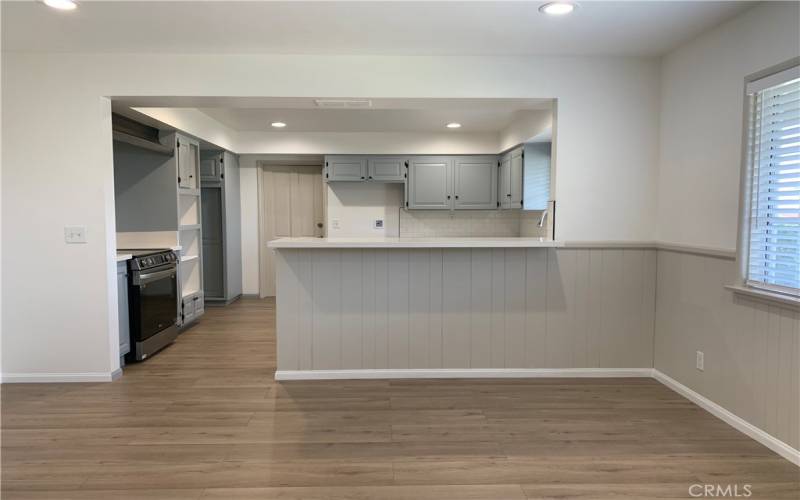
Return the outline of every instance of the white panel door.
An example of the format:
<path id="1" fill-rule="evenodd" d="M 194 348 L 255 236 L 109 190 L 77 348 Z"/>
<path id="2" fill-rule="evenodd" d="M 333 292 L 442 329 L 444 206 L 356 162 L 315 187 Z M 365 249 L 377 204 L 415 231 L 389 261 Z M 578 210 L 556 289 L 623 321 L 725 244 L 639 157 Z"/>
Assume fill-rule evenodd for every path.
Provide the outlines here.
<path id="1" fill-rule="evenodd" d="M 321 167 L 293 166 L 263 166 L 261 193 L 262 244 L 266 246 L 269 241 L 284 237 L 323 237 L 323 184 Z M 260 296 L 275 296 L 275 264 L 273 252 L 265 247 L 261 253 L 261 273 Z"/>

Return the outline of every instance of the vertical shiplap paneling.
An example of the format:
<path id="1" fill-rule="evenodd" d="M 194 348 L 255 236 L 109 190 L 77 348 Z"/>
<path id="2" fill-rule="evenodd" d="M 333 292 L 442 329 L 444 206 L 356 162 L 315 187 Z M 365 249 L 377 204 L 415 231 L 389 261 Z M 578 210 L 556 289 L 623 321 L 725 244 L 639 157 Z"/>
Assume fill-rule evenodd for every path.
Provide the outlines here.
<path id="1" fill-rule="evenodd" d="M 356 368 L 363 368 L 363 351 L 364 341 L 363 324 L 364 310 L 363 287 L 363 261 L 362 250 L 356 249 L 348 249 L 341 252 L 341 348 L 341 365 Z"/>
<path id="2" fill-rule="evenodd" d="M 572 366 L 572 334 L 574 323 L 573 309 L 575 286 L 575 260 L 576 254 L 574 250 L 555 250 L 549 252 L 547 267 L 546 289 L 547 293 L 547 311 L 546 332 L 544 344 L 541 348 L 544 352 L 545 366 L 549 368 L 563 368 Z"/>
<path id="3" fill-rule="evenodd" d="M 774 307 L 768 306 L 767 341 L 767 355 L 770 362 L 767 364 L 767 382 L 765 388 L 767 392 L 766 417 L 766 421 L 765 430 L 774 435 L 778 434 L 778 405 L 772 404 L 780 395 L 780 351 L 781 329 L 781 318 Z"/>
<path id="4" fill-rule="evenodd" d="M 388 281 L 388 250 L 375 250 L 375 331 L 374 335 L 375 341 L 375 357 L 374 362 L 377 369 L 388 369 L 388 290 L 390 285 Z"/>
<path id="5" fill-rule="evenodd" d="M 507 248 L 505 252 L 506 260 L 504 268 L 505 276 L 505 342 L 505 367 L 526 367 L 526 361 L 525 331 L 526 316 L 526 249 Z"/>
<path id="6" fill-rule="evenodd" d="M 471 278 L 470 363 L 470 368 L 489 368 L 491 364 L 492 291 L 492 250 L 475 248 L 471 252 Z"/>
<path id="7" fill-rule="evenodd" d="M 789 378 L 790 382 L 787 399 L 790 410 L 790 416 L 789 421 L 791 424 L 787 442 L 793 445 L 796 449 L 800 449 L 800 311 L 793 311 L 793 325 L 794 329 L 792 337 L 792 359 L 790 371 L 793 375 Z"/>
<path id="8" fill-rule="evenodd" d="M 430 307 L 429 330 L 429 368 L 443 368 L 443 362 L 443 266 L 443 251 L 440 249 L 431 249 L 429 253 L 430 289 Z"/>
<path id="9" fill-rule="evenodd" d="M 543 368 L 547 366 L 546 353 L 548 310 L 548 266 L 556 261 L 555 250 L 534 248 L 525 250 L 525 272 L 524 285 L 525 289 L 524 318 L 524 358 L 521 365 L 514 365 L 529 368 Z"/>
<path id="10" fill-rule="evenodd" d="M 387 364 L 388 368 L 409 368 L 409 250 L 400 249 L 388 251 L 388 360 Z"/>
<path id="11" fill-rule="evenodd" d="M 298 362 L 300 370 L 309 370 L 313 368 L 312 352 L 314 311 L 312 259 L 313 250 L 300 250 L 292 252 L 295 256 L 294 263 L 294 276 L 298 283 L 297 294 L 297 310 Z"/>
<path id="12" fill-rule="evenodd" d="M 362 366 L 367 369 L 376 369 L 377 304 L 376 299 L 376 252 L 366 250 L 362 252 L 362 270 L 363 312 L 362 325 L 363 331 L 362 350 Z"/>
<path id="13" fill-rule="evenodd" d="M 589 339 L 590 327 L 589 323 L 590 305 L 590 250 L 575 250 L 575 284 L 573 313 L 574 321 L 571 344 L 572 350 L 572 367 L 589 367 Z"/>
<path id="14" fill-rule="evenodd" d="M 636 358 L 639 363 L 647 363 L 640 366 L 647 367 L 652 366 L 653 361 L 655 328 L 655 306 L 656 284 L 657 262 L 657 252 L 654 250 L 645 250 L 643 254 L 643 267 L 641 301 L 639 305 L 641 313 L 640 317 L 641 321 L 636 333 L 640 348 Z"/>
<path id="15" fill-rule="evenodd" d="M 600 354 L 602 342 L 603 322 L 603 257 L 602 250 L 595 250 L 590 252 L 589 259 L 589 281 L 588 286 L 589 290 L 588 319 L 588 343 L 587 362 L 586 367 L 592 368 L 596 368 L 600 367 Z"/>
<path id="16" fill-rule="evenodd" d="M 754 379 L 756 418 L 754 424 L 765 430 L 767 423 L 767 409 L 769 397 L 766 387 L 769 382 L 767 375 L 769 368 L 769 339 L 770 335 L 768 330 L 769 318 L 769 306 L 763 302 L 755 301 L 749 301 L 751 307 L 755 308 L 755 324 L 752 332 L 754 336 L 753 343 L 754 358 L 752 368 L 754 372 Z"/>
<path id="17" fill-rule="evenodd" d="M 469 368 L 470 356 L 470 333 L 471 281 L 471 249 L 448 249 L 443 252 L 443 348 L 442 352 L 444 368 Z"/>
<path id="18" fill-rule="evenodd" d="M 601 335 L 599 342 L 600 367 L 625 366 L 619 364 L 621 360 L 619 351 L 625 347 L 619 345 L 625 326 L 625 321 L 622 315 L 623 311 L 622 303 L 620 299 L 623 291 L 623 255 L 621 250 L 602 250 L 602 322 Z"/>
<path id="19" fill-rule="evenodd" d="M 341 359 L 341 251 L 330 249 L 320 249 L 312 251 L 313 294 L 314 308 L 313 314 L 312 363 L 314 369 L 336 369 L 342 366 Z"/>
<path id="20" fill-rule="evenodd" d="M 640 354 L 643 350 L 641 330 L 642 326 L 642 300 L 644 273 L 644 251 L 639 249 L 624 249 L 622 253 L 621 295 L 615 299 L 619 302 L 619 310 L 621 311 L 622 329 L 618 331 L 615 343 L 616 349 L 616 362 L 632 367 L 638 367 Z"/>
<path id="21" fill-rule="evenodd" d="M 298 336 L 297 321 L 299 317 L 298 296 L 299 281 L 291 275 L 296 267 L 296 252 L 276 252 L 274 258 L 276 284 L 283 293 L 276 296 L 277 366 L 279 370 L 299 370 L 298 355 Z"/>
<path id="22" fill-rule="evenodd" d="M 491 339 L 490 348 L 491 352 L 490 359 L 492 367 L 505 367 L 505 285 L 505 249 L 500 248 L 498 249 L 492 249 L 492 310 Z"/>
<path id="23" fill-rule="evenodd" d="M 779 317 L 779 348 L 780 356 L 778 361 L 779 367 L 779 393 L 776 401 L 792 401 L 790 390 L 792 386 L 792 379 L 796 379 L 800 374 L 793 372 L 793 350 L 795 332 L 794 321 L 794 314 L 786 308 L 775 307 L 773 313 Z M 792 413 L 791 404 L 778 405 L 777 426 L 777 435 L 788 436 L 791 432 L 790 427 L 795 426 L 800 426 L 800 421 L 792 422 L 790 418 Z"/>
<path id="24" fill-rule="evenodd" d="M 426 368 L 430 366 L 430 351 L 429 347 L 431 316 L 431 295 L 432 289 L 430 281 L 430 250 L 411 250 L 409 256 L 409 368 Z"/>

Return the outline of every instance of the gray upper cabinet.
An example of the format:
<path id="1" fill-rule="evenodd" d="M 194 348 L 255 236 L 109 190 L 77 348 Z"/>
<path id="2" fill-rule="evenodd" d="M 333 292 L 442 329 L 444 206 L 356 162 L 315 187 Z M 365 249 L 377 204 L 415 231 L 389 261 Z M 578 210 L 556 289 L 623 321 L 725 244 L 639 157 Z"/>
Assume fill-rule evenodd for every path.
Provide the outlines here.
<path id="1" fill-rule="evenodd" d="M 372 181 L 387 182 L 405 182 L 406 169 L 408 162 L 407 158 L 394 156 L 368 157 L 368 180 Z"/>
<path id="2" fill-rule="evenodd" d="M 521 147 L 504 154 L 500 159 L 499 176 L 498 199 L 500 207 L 506 209 L 517 208 L 521 208 L 523 201 L 522 197 L 523 189 L 523 151 Z"/>
<path id="3" fill-rule="evenodd" d="M 223 164 L 221 160 L 221 156 L 214 156 L 216 157 L 204 158 L 201 157 L 200 167 L 201 181 L 220 181 L 223 177 Z"/>
<path id="4" fill-rule="evenodd" d="M 325 176 L 327 181 L 361 181 L 366 180 L 367 174 L 366 164 L 367 160 L 365 157 L 355 156 L 328 156 L 325 161 L 326 167 L 326 174 Z"/>
<path id="5" fill-rule="evenodd" d="M 497 209 L 497 160 L 495 156 L 469 156 L 454 158 L 454 209 Z"/>
<path id="6" fill-rule="evenodd" d="M 413 157 L 409 159 L 408 176 L 406 187 L 406 200 L 407 208 L 414 209 L 448 210 L 453 208 L 452 192 L 453 180 L 453 157 Z"/>

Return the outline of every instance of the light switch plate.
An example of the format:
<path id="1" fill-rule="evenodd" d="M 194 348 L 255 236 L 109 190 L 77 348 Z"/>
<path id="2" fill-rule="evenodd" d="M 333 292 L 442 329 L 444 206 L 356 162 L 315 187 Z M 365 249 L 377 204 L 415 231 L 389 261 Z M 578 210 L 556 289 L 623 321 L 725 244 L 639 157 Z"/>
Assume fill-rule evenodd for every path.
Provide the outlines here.
<path id="1" fill-rule="evenodd" d="M 384 220 L 382 219 L 378 219 L 374 220 L 374 229 L 384 229 Z"/>
<path id="2" fill-rule="evenodd" d="M 696 354 L 696 368 L 701 371 L 704 371 L 704 353 L 701 351 L 697 351 Z"/>
<path id="3" fill-rule="evenodd" d="M 70 244 L 87 243 L 86 226 L 65 226 L 64 230 L 65 240 L 66 243 Z"/>

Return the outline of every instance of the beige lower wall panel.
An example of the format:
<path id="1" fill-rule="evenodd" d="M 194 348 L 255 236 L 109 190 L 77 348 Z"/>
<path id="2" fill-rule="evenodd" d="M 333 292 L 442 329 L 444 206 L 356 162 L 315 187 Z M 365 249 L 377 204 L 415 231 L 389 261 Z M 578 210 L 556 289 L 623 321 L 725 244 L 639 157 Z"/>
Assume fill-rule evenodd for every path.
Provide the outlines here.
<path id="1" fill-rule="evenodd" d="M 800 448 L 800 318 L 797 310 L 736 295 L 723 287 L 735 281 L 737 271 L 735 261 L 660 250 L 658 254 L 658 265 L 655 349 L 655 368 L 796 449 Z M 704 371 L 699 371 L 696 366 L 696 351 L 704 352 Z"/>
<path id="2" fill-rule="evenodd" d="M 282 249 L 277 252 L 279 370 L 452 368 L 652 368 L 653 329 L 656 265 L 655 250 L 615 249 L 428 249 L 394 250 Z"/>

